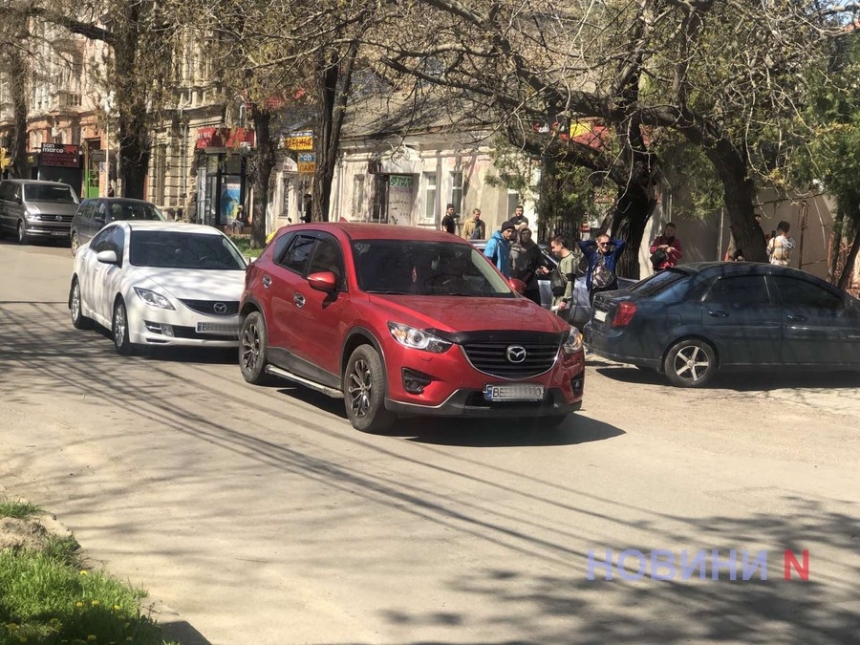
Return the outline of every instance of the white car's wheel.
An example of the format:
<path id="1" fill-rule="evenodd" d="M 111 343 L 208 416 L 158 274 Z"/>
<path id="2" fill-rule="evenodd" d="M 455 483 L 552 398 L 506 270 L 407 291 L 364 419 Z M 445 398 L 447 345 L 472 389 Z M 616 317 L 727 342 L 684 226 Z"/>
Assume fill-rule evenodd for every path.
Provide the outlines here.
<path id="1" fill-rule="evenodd" d="M 112 321 L 112 329 L 115 348 L 118 354 L 125 356 L 131 356 L 134 352 L 134 347 L 130 341 L 129 336 L 129 327 L 127 310 L 124 301 L 119 297 L 114 306 Z"/>
<path id="2" fill-rule="evenodd" d="M 72 323 L 76 329 L 91 329 L 93 326 L 93 321 L 89 318 L 83 315 L 82 310 L 82 303 L 80 286 L 77 278 L 73 278 L 70 293 L 69 305 Z"/>

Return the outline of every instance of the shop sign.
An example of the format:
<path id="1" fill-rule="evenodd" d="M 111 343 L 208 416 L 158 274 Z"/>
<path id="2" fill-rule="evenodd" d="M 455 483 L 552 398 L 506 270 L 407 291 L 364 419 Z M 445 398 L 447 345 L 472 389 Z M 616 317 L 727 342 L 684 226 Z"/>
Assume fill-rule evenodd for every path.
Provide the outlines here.
<path id="1" fill-rule="evenodd" d="M 76 168 L 80 167 L 79 146 L 68 144 L 59 144 L 47 143 L 41 145 L 40 165 L 57 167 Z"/>
<path id="2" fill-rule="evenodd" d="M 215 148 L 230 148 L 237 149 L 243 146 L 252 147 L 255 145 L 255 134 L 254 130 L 243 128 L 227 128 L 206 127 L 198 129 L 198 137 L 195 145 L 195 149 Z"/>
<path id="3" fill-rule="evenodd" d="M 297 167 L 299 174 L 313 174 L 316 170 L 316 157 L 315 153 L 298 153 Z"/>
<path id="4" fill-rule="evenodd" d="M 294 132 L 284 137 L 284 148 L 295 151 L 307 151 L 314 150 L 313 131 L 303 131 L 301 132 Z"/>

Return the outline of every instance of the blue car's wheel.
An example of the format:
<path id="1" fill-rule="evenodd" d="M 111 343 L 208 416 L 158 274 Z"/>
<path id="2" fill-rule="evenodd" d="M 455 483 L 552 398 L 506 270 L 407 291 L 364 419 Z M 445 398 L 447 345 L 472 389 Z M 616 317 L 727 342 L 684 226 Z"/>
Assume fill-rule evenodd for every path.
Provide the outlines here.
<path id="1" fill-rule="evenodd" d="M 664 370 L 669 381 L 674 385 L 680 387 L 701 387 L 706 385 L 712 378 L 717 369 L 716 355 L 714 349 L 705 341 L 698 339 L 685 339 L 675 344 L 668 352 L 664 364 Z"/>

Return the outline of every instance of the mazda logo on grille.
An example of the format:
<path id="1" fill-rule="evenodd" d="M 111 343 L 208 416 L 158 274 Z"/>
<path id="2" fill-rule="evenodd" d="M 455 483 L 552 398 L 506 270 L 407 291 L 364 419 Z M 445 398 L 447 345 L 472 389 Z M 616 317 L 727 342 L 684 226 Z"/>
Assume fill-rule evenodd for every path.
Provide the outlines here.
<path id="1" fill-rule="evenodd" d="M 227 304 L 218 302 L 220 303 L 215 303 L 213 308 L 215 313 L 220 314 L 224 314 L 227 312 L 228 308 Z"/>
<path id="2" fill-rule="evenodd" d="M 512 345 L 507 347 L 506 354 L 507 360 L 511 363 L 520 363 L 524 362 L 527 356 L 527 352 L 524 347 L 517 345 Z"/>

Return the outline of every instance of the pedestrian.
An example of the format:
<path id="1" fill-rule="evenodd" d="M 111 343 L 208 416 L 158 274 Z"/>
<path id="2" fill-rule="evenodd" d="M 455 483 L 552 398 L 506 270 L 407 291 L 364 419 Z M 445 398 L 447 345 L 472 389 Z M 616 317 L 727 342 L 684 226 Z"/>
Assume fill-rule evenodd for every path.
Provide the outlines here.
<path id="1" fill-rule="evenodd" d="M 745 261 L 744 259 L 742 250 L 739 248 L 733 253 L 732 257 L 732 261 L 737 262 L 741 262 Z"/>
<path id="2" fill-rule="evenodd" d="M 457 223 L 459 216 L 455 211 L 455 205 L 452 203 L 448 203 L 446 210 L 446 214 L 441 220 L 442 229 L 451 234 L 456 234 Z"/>
<path id="3" fill-rule="evenodd" d="M 597 292 L 602 291 L 616 290 L 618 287 L 616 271 L 617 262 L 625 246 L 625 241 L 612 239 L 604 233 L 593 240 L 580 241 L 579 246 L 588 262 L 588 266 L 586 278 L 586 286 L 589 293 L 590 302 L 593 302 L 594 296 Z"/>
<path id="4" fill-rule="evenodd" d="M 550 245 L 551 251 L 559 260 L 558 266 L 552 271 L 551 286 L 553 297 L 552 307 L 563 320 L 569 321 L 573 304 L 576 267 L 578 263 L 576 254 L 571 250 L 569 241 L 563 236 L 559 235 L 551 240 Z"/>
<path id="5" fill-rule="evenodd" d="M 481 240 L 485 239 L 485 224 L 481 219 L 481 209 L 475 208 L 472 213 L 473 217 L 464 224 L 462 232 L 462 238 L 469 240 Z"/>
<path id="6" fill-rule="evenodd" d="M 683 249 L 680 241 L 676 236 L 676 226 L 671 222 L 666 224 L 662 235 L 658 236 L 652 243 L 650 248 L 652 265 L 655 271 L 659 271 L 676 266 L 678 262 L 683 255 Z"/>
<path id="7" fill-rule="evenodd" d="M 506 278 L 511 278 L 511 240 L 515 237 L 516 230 L 512 222 L 508 221 L 503 223 L 499 231 L 495 232 L 488 242 L 485 248 L 485 254 Z"/>
<path id="8" fill-rule="evenodd" d="M 549 273 L 548 263 L 538 244 L 532 240 L 532 231 L 528 228 L 523 228 L 519 232 L 511 250 L 512 266 L 512 277 L 521 281 L 526 284 L 524 296 L 541 306 L 540 290 L 537 277 Z"/>
<path id="9" fill-rule="evenodd" d="M 788 236 L 790 229 L 790 224 L 785 221 L 780 221 L 775 232 L 777 234 L 769 240 L 767 247 L 767 252 L 770 264 L 784 266 L 789 266 L 791 252 L 795 246 L 794 239 Z"/>
<path id="10" fill-rule="evenodd" d="M 521 204 L 516 207 L 515 212 L 511 217 L 509 221 L 513 223 L 517 231 L 519 231 L 529 226 L 529 220 L 524 215 L 524 208 Z"/>
<path id="11" fill-rule="evenodd" d="M 300 217 L 300 222 L 305 223 L 310 223 L 312 220 L 312 211 L 313 197 L 310 193 L 306 193 L 303 198 L 303 213 Z"/>

